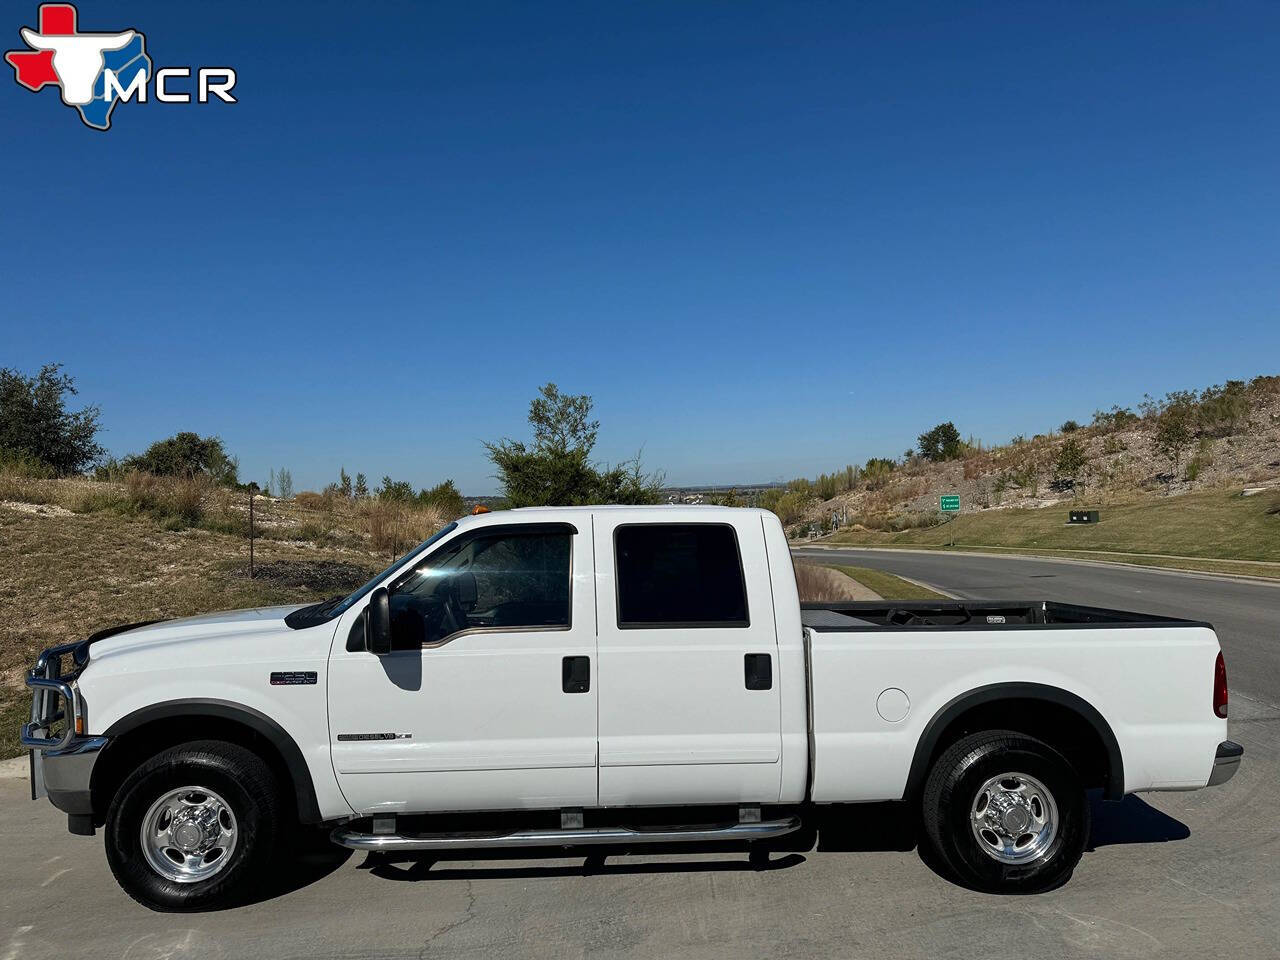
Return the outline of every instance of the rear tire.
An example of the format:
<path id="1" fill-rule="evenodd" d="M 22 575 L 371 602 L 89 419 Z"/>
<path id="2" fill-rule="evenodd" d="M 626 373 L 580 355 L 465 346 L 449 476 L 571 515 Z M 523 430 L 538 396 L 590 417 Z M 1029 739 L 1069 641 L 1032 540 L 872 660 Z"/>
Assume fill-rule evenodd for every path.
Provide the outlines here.
<path id="1" fill-rule="evenodd" d="M 922 814 L 925 837 L 931 848 L 962 884 L 981 890 L 1002 893 L 1034 893 L 1056 887 L 1067 881 L 1081 857 L 1089 837 L 1089 808 L 1079 776 L 1062 754 L 1044 742 L 1012 731 L 986 731 L 963 738 L 944 751 L 931 768 L 923 793 Z"/>
<path id="2" fill-rule="evenodd" d="M 106 818 L 105 841 L 108 862 L 121 888 L 141 904 L 159 912 L 221 908 L 242 901 L 269 875 L 272 859 L 286 831 L 278 781 L 261 757 L 238 744 L 209 740 L 176 745 L 148 760 L 127 777 L 114 798 Z"/>

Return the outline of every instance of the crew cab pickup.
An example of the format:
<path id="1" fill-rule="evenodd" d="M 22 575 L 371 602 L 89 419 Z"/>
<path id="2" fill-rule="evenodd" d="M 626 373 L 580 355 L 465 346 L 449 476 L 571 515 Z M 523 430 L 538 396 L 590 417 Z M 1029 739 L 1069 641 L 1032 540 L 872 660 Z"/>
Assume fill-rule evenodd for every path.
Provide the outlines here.
<path id="1" fill-rule="evenodd" d="M 759 510 L 678 506 L 543 508 L 484 513 L 451 523 L 350 595 L 310 606 L 256 609 L 114 628 L 44 652 L 28 677 L 34 707 L 21 739 L 32 752 L 32 793 L 46 793 L 80 835 L 104 828 L 110 868 L 130 896 L 157 909 L 203 908 L 236 901 L 259 880 L 298 824 L 323 824 L 338 845 L 387 853 L 656 843 L 738 840 L 757 856 L 827 805 L 903 800 L 919 813 L 920 835 L 958 882 L 990 891 L 1035 891 L 1068 878 L 1089 840 L 1088 788 L 1114 800 L 1136 791 L 1194 789 L 1223 782 L 1236 771 L 1243 749 L 1227 739 L 1227 686 L 1219 642 L 1209 624 L 1049 602 L 800 603 L 785 532 L 774 515 Z"/>

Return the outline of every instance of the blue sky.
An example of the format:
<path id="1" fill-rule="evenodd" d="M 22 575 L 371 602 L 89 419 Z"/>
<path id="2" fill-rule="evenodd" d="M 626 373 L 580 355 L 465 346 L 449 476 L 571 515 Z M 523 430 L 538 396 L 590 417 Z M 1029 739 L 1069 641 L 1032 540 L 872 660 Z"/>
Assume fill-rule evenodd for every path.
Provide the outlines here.
<path id="1" fill-rule="evenodd" d="M 298 488 L 317 488 L 345 468 L 427 484 L 452 476 L 467 493 L 494 491 L 481 440 L 524 435 L 527 401 L 545 380 L 596 397 L 602 460 L 643 456 L 677 483 L 766 481 L 900 452 L 940 419 L 992 443 L 1167 390 L 1280 371 L 1280 4 L 834 4 L 782 3 L 384 4 L 137 3 L 81 2 L 81 30 L 142 29 L 154 65 L 230 65 L 238 70 L 238 105 L 119 104 L 109 133 L 87 130 L 51 88 L 34 95 L 6 79 L 0 87 L 6 300 L 0 308 L 0 364 L 32 371 L 47 360 L 65 363 L 86 401 L 101 405 L 107 448 L 125 454 L 181 429 L 222 435 L 249 479 L 289 466 Z M 36 3 L 6 3 L 5 49 L 22 47 L 17 28 L 36 22 Z"/>

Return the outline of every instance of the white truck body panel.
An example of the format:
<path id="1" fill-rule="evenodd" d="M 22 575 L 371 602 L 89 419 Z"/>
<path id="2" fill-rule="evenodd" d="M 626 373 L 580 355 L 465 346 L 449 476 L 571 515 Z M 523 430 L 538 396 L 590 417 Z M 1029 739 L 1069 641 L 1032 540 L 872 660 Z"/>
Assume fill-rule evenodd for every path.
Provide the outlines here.
<path id="1" fill-rule="evenodd" d="M 332 739 L 333 766 L 348 802 L 360 813 L 528 808 L 591 807 L 597 805 L 597 683 L 586 693 L 564 694 L 561 688 L 562 657 L 580 655 L 596 660 L 596 621 L 592 539 L 589 516 L 578 518 L 572 550 L 571 620 L 569 629 L 503 631 L 496 628 L 467 631 L 437 647 L 395 651 L 383 657 L 346 650 L 346 636 L 363 608 L 355 607 L 342 616 L 334 637 L 330 666 L 329 734 Z M 339 740 L 342 733 L 397 733 L 395 740 Z M 441 549 L 465 530 L 461 528 L 434 546 Z"/>
<path id="2" fill-rule="evenodd" d="M 776 658 L 777 644 L 772 593 L 760 515 L 742 510 L 713 519 L 733 527 L 741 554 L 748 601 L 749 626 L 739 628 L 677 627 L 623 629 L 618 626 L 614 534 L 619 527 L 637 523 L 705 523 L 710 518 L 701 507 L 664 509 L 659 518 L 647 509 L 601 511 L 595 516 L 600 694 L 600 806 L 642 806 L 666 804 L 669 796 L 679 793 L 691 803 L 778 803 L 781 764 L 780 687 L 775 682 L 770 690 L 744 690 L 744 654 L 766 653 Z"/>
<path id="3" fill-rule="evenodd" d="M 819 802 L 900 800 L 916 747 L 928 723 L 955 698 L 988 685 L 1033 683 L 1074 694 L 1095 707 L 1115 734 L 1124 762 L 1124 792 L 1202 787 L 1209 779 L 1216 746 L 1227 737 L 1227 721 L 1212 714 L 1210 682 L 1219 645 L 1211 630 L 1198 627 L 1049 627 L 1038 625 L 1027 629 L 836 632 L 810 629 L 815 762 L 812 800 Z M 904 691 L 910 704 L 906 717 L 890 721 L 879 715 L 876 704 L 882 692 L 895 688 Z"/>

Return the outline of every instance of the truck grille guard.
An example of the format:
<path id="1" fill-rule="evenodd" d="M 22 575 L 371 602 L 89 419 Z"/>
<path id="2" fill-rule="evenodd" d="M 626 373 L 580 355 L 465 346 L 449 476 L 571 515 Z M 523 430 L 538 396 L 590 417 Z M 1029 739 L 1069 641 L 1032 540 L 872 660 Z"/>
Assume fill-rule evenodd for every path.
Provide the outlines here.
<path id="1" fill-rule="evenodd" d="M 87 654 L 83 640 L 49 648 L 41 652 L 34 667 L 25 678 L 26 686 L 33 690 L 30 722 L 22 726 L 20 737 L 22 746 L 27 749 L 55 752 L 67 750 L 78 736 L 77 731 L 83 727 L 81 705 L 76 691 L 72 685 Z M 73 654 L 75 669 L 66 674 L 62 674 L 62 659 L 68 653 Z M 57 737 L 50 736 L 54 725 L 64 721 L 64 728 Z"/>

